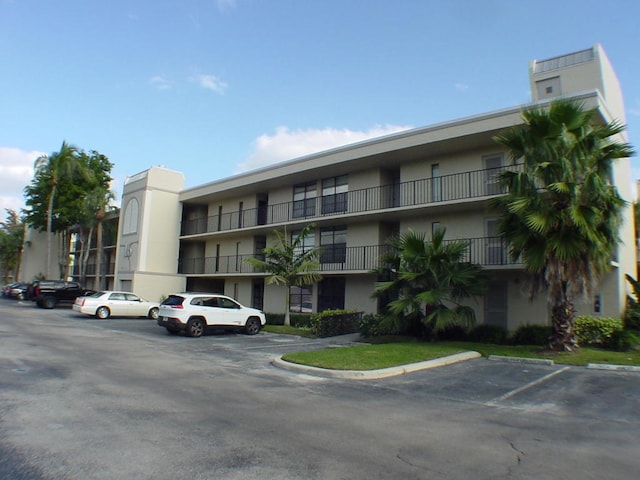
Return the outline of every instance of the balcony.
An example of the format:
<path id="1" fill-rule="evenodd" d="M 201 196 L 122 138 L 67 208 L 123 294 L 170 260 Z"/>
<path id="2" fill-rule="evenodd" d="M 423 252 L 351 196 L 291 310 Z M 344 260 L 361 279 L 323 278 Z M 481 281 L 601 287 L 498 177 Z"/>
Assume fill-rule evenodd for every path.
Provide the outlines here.
<path id="1" fill-rule="evenodd" d="M 111 262 L 102 265 L 101 275 L 113 276 L 115 272 L 115 263 Z M 88 263 L 86 266 L 85 276 L 95 276 L 97 273 L 97 265 L 94 263 Z M 72 266 L 71 271 L 71 275 L 74 277 L 79 277 L 81 266 L 76 264 Z"/>
<path id="2" fill-rule="evenodd" d="M 512 166 L 473 171 L 351 191 L 334 195 L 317 197 L 217 215 L 186 220 L 182 224 L 182 236 L 217 232 L 303 220 L 311 220 L 339 215 L 377 211 L 396 208 L 423 206 L 453 201 L 499 195 L 505 193 L 497 180 L 499 175 L 506 170 L 519 171 L 523 168 L 521 164 Z"/>
<path id="3" fill-rule="evenodd" d="M 361 273 L 373 270 L 381 266 L 381 257 L 390 251 L 390 245 L 376 245 L 372 246 L 343 247 L 331 249 L 331 255 L 326 255 L 322 252 L 319 272 L 356 272 Z M 261 273 L 245 261 L 254 255 L 234 255 L 228 256 L 181 259 L 177 273 L 188 275 L 218 275 L 241 274 L 253 274 Z M 481 237 L 461 240 L 450 240 L 450 242 L 457 241 L 466 241 L 469 245 L 463 260 L 478 264 L 486 268 L 522 265 L 519 261 L 515 261 L 509 257 L 506 242 L 500 237 Z"/>

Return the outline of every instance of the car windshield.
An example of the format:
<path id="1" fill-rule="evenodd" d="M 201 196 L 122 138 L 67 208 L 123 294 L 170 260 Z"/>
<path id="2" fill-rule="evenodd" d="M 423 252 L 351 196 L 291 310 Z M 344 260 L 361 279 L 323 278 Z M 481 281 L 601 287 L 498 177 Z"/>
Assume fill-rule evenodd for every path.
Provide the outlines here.
<path id="1" fill-rule="evenodd" d="M 161 305 L 172 306 L 181 306 L 184 300 L 184 297 L 179 296 L 175 295 L 171 295 L 161 303 Z"/>
<path id="2" fill-rule="evenodd" d="M 100 292 L 96 292 L 86 296 L 90 297 L 97 298 L 98 298 L 105 294 L 105 292 L 99 291 Z"/>

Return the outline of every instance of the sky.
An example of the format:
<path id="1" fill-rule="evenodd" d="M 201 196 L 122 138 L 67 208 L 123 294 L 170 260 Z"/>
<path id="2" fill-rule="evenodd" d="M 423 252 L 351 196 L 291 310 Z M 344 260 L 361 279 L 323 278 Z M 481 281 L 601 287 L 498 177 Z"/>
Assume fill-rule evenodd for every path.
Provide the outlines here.
<path id="1" fill-rule="evenodd" d="M 57 152 L 64 141 L 86 151 L 96 150 L 114 163 L 112 188 L 119 199 L 125 178 L 157 165 L 182 172 L 188 188 L 282 161 L 387 134 L 529 103 L 528 63 L 581 50 L 601 43 L 619 78 L 625 100 L 629 142 L 640 151 L 640 2 L 633 0 L 317 0 L 0 0 L 0 220 L 6 208 L 24 208 L 23 190 L 33 177 L 33 161 L 41 155 Z M 640 158 L 633 158 L 633 179 L 640 179 Z"/>

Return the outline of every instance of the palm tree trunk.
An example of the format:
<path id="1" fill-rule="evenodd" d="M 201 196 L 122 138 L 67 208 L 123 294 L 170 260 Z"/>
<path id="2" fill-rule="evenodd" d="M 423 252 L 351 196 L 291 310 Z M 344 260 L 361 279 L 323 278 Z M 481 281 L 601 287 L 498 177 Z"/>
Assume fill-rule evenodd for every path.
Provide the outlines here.
<path id="1" fill-rule="evenodd" d="M 549 346 L 552 350 L 559 351 L 565 351 L 572 352 L 578 347 L 575 335 L 575 309 L 572 302 L 565 298 L 558 304 L 552 306 L 552 334 Z"/>
<path id="2" fill-rule="evenodd" d="M 56 188 L 56 184 L 54 183 L 51 190 L 48 204 L 47 213 L 47 250 L 45 274 L 45 279 L 50 279 L 51 250 L 52 236 L 52 225 L 53 205 Z"/>
<path id="3" fill-rule="evenodd" d="M 98 220 L 96 228 L 96 279 L 95 288 L 98 290 L 103 290 L 104 288 L 102 280 L 102 269 L 103 247 L 102 234 L 103 236 L 102 220 L 102 216 L 98 214 Z"/>
<path id="4" fill-rule="evenodd" d="M 285 299 L 285 310 L 284 325 L 286 326 L 290 326 L 290 288 L 287 284 L 287 286 L 285 286 L 286 290 Z"/>

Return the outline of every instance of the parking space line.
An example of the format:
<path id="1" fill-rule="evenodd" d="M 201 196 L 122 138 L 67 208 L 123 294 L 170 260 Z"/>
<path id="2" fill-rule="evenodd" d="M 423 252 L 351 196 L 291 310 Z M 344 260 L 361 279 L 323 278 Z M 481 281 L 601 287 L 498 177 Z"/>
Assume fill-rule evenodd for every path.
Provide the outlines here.
<path id="1" fill-rule="evenodd" d="M 518 388 L 512 390 L 486 403 L 488 404 L 486 405 L 495 406 L 499 403 L 504 401 L 530 388 L 540 384 L 561 373 L 571 368 L 567 366 L 559 370 L 550 373 L 534 381 L 528 383 Z"/>

